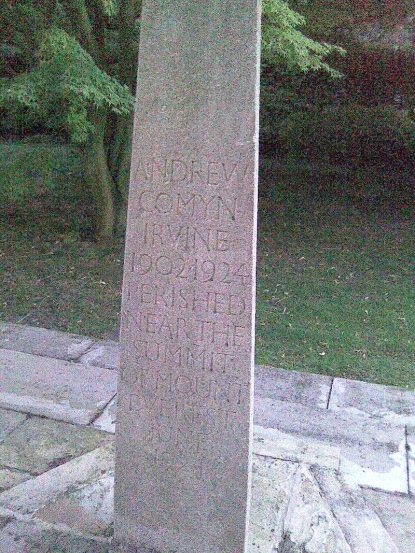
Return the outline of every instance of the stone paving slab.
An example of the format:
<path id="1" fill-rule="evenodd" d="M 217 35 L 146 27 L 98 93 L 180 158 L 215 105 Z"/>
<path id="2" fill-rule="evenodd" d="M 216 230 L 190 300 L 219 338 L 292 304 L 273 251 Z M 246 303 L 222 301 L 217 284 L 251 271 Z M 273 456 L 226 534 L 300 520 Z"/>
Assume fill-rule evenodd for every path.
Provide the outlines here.
<path id="1" fill-rule="evenodd" d="M 110 548 L 108 540 L 99 541 L 98 538 L 90 538 L 80 533 L 76 533 L 68 529 L 49 525 L 37 520 L 19 520 L 9 517 L 2 517 L 0 513 L 0 553 L 109 553 Z"/>
<path id="2" fill-rule="evenodd" d="M 275 459 L 254 454 L 253 464 L 252 508 L 249 528 L 247 553 L 268 553 L 272 551 L 321 553 L 325 551 L 338 553 L 396 553 L 380 520 L 365 504 L 361 505 L 354 492 L 344 497 L 344 485 L 338 479 L 336 471 L 316 468 L 308 469 L 305 465 Z M 34 547 L 33 552 L 52 553 L 59 546 L 56 553 L 118 553 L 118 549 L 110 546 L 104 536 L 110 536 L 113 512 L 112 497 L 113 452 L 111 446 L 106 446 L 67 463 L 0 495 L 0 504 L 7 506 L 8 512 L 0 508 L 0 553 L 32 553 L 28 546 Z M 368 535 L 351 548 L 344 537 L 354 540 L 363 532 Z M 31 513 L 36 519 L 23 521 L 17 517 L 23 517 L 25 513 Z M 89 537 L 93 531 L 97 533 L 96 540 Z M 1 549 L 4 542 L 10 549 Z M 40 517 L 46 524 L 40 524 Z M 412 553 L 410 548 L 404 553 Z"/>
<path id="3" fill-rule="evenodd" d="M 298 468 L 295 464 L 261 456 L 254 455 L 252 471 L 252 496 L 250 517 L 248 529 L 247 553 L 264 553 L 274 551 L 282 538 L 284 530 L 284 520 L 293 488 L 293 479 Z"/>
<path id="4" fill-rule="evenodd" d="M 8 323 L 0 323 L 0 348 L 59 359 L 68 360 L 75 360 L 87 352 L 94 342 L 88 337 L 40 328 Z"/>
<path id="5" fill-rule="evenodd" d="M 27 415 L 13 411 L 2 409 L 0 409 L 0 443 L 9 434 L 16 428 L 26 420 Z"/>
<path id="6" fill-rule="evenodd" d="M 329 551 L 335 553 L 353 553 L 337 520 L 337 512 L 332 510 L 322 496 L 321 491 L 315 479 L 308 468 L 303 465 L 298 468 L 294 481 L 293 489 L 284 523 L 284 538 L 278 549 L 284 551 L 303 551 L 313 553 L 319 553 L 323 551 Z"/>
<path id="7" fill-rule="evenodd" d="M 397 425 L 411 425 L 415 426 L 415 391 L 410 391 L 400 388 L 344 379 L 335 378 L 333 384 L 330 399 L 329 409 L 332 410 L 349 412 L 353 414 L 360 414 L 371 417 L 382 422 Z"/>
<path id="8" fill-rule="evenodd" d="M 279 400 L 311 407 L 318 407 L 326 409 L 328 402 L 332 382 L 332 378 L 328 376 L 309 374 L 296 371 L 289 371 L 272 367 L 257 365 L 255 368 L 255 397 L 262 397 Z"/>
<path id="9" fill-rule="evenodd" d="M 326 501 L 334 514 L 353 553 L 399 553 L 399 552 L 380 519 L 365 501 L 359 490 L 354 490 L 350 488 L 337 476 L 333 472 L 313 466 L 312 470 Z"/>
<path id="10" fill-rule="evenodd" d="M 340 472 L 349 485 L 353 487 L 359 486 L 382 490 L 393 493 L 394 492 L 407 494 L 409 489 L 408 484 L 408 480 L 405 476 L 407 469 L 403 443 L 399 448 L 399 452 L 391 455 L 391 460 L 395 461 L 395 465 L 390 471 L 377 471 L 361 465 L 345 457 L 341 457 L 340 464 Z"/>
<path id="11" fill-rule="evenodd" d="M 299 513 L 293 498 L 318 499 L 318 490 L 329 502 L 329 511 L 333 511 L 344 535 L 354 543 L 343 526 L 342 517 L 350 525 L 360 524 L 359 517 L 369 526 L 368 536 L 372 535 L 372 540 L 357 539 L 367 547 L 358 549 L 353 544 L 353 553 L 389 553 L 390 543 L 379 540 L 379 535 L 385 535 L 381 523 L 391 535 L 401 553 L 415 553 L 414 497 L 363 489 L 367 507 L 359 506 L 359 500 L 350 513 L 345 497 L 347 487 L 339 491 L 336 482 L 327 487 L 319 475 L 318 470 L 337 478 L 334 467 L 340 467 L 339 473 L 349 484 L 408 493 L 408 483 L 415 494 L 415 433 L 413 392 L 387 387 L 338 379 L 334 380 L 329 409 L 325 409 L 330 394 L 331 378 L 284 371 L 267 367 L 258 367 L 254 421 L 257 425 L 268 426 L 266 440 L 261 442 L 256 434 L 254 445 L 253 506 L 254 535 L 248 553 L 293 552 Z M 4 465 L 0 455 L 0 503 L 14 512 L 0 507 L 0 553 L 111 553 L 116 553 L 116 548 L 109 548 L 107 537 L 111 531 L 112 505 L 113 452 L 110 444 L 90 451 L 56 467 L 58 462 L 64 462 L 68 457 L 61 453 L 61 441 L 56 433 L 57 444 L 51 445 L 54 452 L 47 466 L 56 468 L 22 482 L 18 479 L 31 476 L 28 472 Z M 118 344 L 109 342 L 95 342 L 91 342 L 83 353 L 89 366 L 82 370 L 97 370 L 95 364 L 113 369 L 117 366 Z M 342 540 L 333 541 L 329 517 L 320 507 L 314 511 L 303 505 L 299 509 L 309 513 L 310 531 L 319 533 L 331 553 L 344 553 Z M 46 420 L 0 408 L 0 443 L 3 438 L 7 446 L 31 420 L 42 421 Z M 115 398 L 105 407 L 90 429 L 111 442 L 115 419 L 116 403 Z M 38 462 L 38 453 L 45 467 L 50 434 L 41 429 L 34 456 L 28 440 L 23 456 Z M 16 325 L 4 333 L 4 325 L 0 324 L 0 354 L 9 348 L 1 343 L 9 335 L 27 328 Z M 54 349 L 53 331 L 48 331 L 52 344 L 49 349 L 44 329 L 31 329 L 40 332 L 43 347 L 50 352 Z M 72 360 L 82 350 L 84 337 L 76 337 L 74 347 L 69 350 Z M 10 459 L 26 443 L 23 437 L 16 444 Z M 63 345 L 68 335 L 56 332 L 58 342 Z M 27 512 L 44 520 L 22 520 Z M 38 428 L 36 423 L 26 434 L 34 436 Z M 17 342 L 23 349 L 25 335 L 24 331 Z M 301 473 L 303 485 L 294 490 Z M 373 522 L 372 506 L 380 521 Z M 298 512 L 295 517 L 286 516 L 290 510 Z M 314 553 L 322 553 L 321 548 L 306 550 Z M 105 370 L 106 374 L 112 374 L 115 382 L 115 371 Z M 405 439 L 405 424 L 407 428 L 408 450 Z M 371 533 L 376 526 L 381 534 Z M 95 531 L 96 538 L 85 535 Z M 312 518 L 317 512 L 325 516 Z M 360 496 L 357 487 L 352 494 Z M 371 542 L 381 546 L 375 550 Z M 341 515 L 342 505 L 347 507 Z"/>
<path id="12" fill-rule="evenodd" d="M 115 397 L 107 406 L 101 415 L 93 422 L 92 426 L 100 430 L 114 434 L 115 434 L 116 413 L 117 407 L 117 398 Z"/>
<path id="13" fill-rule="evenodd" d="M 0 492 L 1 492 L 19 484 L 33 477 L 34 476 L 29 473 L 6 468 L 0 468 Z"/>
<path id="14" fill-rule="evenodd" d="M 77 362 L 92 366 L 115 370 L 119 368 L 120 362 L 120 350 L 119 343 L 114 341 L 99 341 L 92 345 L 88 352 L 82 355 Z"/>
<path id="15" fill-rule="evenodd" d="M 40 474 L 109 442 L 110 436 L 92 428 L 87 428 L 38 417 L 31 417 L 5 438 L 0 445 L 0 464 L 4 467 L 36 474 Z"/>
<path id="16" fill-rule="evenodd" d="M 78 531 L 91 534 L 109 537 L 112 533 L 113 514 L 114 474 L 108 472 L 92 482 L 76 490 L 60 496 L 46 505 L 35 513 L 36 518 L 54 524 L 65 524 Z"/>
<path id="17" fill-rule="evenodd" d="M 415 497 L 387 493 L 376 490 L 367 489 L 363 489 L 362 492 L 368 503 L 377 514 L 388 532 L 392 537 L 400 553 L 415 553 Z"/>
<path id="18" fill-rule="evenodd" d="M 275 429 L 264 428 L 256 425 L 254 427 L 253 452 L 258 455 L 309 465 L 316 465 L 334 470 L 338 470 L 340 465 L 340 448 L 329 446 L 325 444 L 318 444 L 305 441 L 298 437 L 294 437 Z"/>
<path id="19" fill-rule="evenodd" d="M 295 408 L 287 402 L 260 398 L 255 404 L 254 423 L 267 428 L 275 428 L 290 435 L 340 448 L 341 456 L 341 470 L 348 474 L 349 481 L 358 484 L 365 485 L 389 491 L 408 493 L 404 427 L 393 426 L 352 413 L 308 408 L 296 403 Z"/>
<path id="20" fill-rule="evenodd" d="M 115 372 L 56 359 L 0 349 L 0 379 L 1 383 L 0 398 L 0 406 L 38 415 L 45 416 L 59 420 L 81 424 L 87 424 L 102 411 L 116 393 L 116 376 Z"/>
<path id="21" fill-rule="evenodd" d="M 47 504 L 71 490 L 75 490 L 83 488 L 102 477 L 105 473 L 114 471 L 114 452 L 112 440 L 105 445 L 78 457 L 8 490 L 0 494 L 0 506 L 22 515 L 32 514 L 46 506 Z"/>

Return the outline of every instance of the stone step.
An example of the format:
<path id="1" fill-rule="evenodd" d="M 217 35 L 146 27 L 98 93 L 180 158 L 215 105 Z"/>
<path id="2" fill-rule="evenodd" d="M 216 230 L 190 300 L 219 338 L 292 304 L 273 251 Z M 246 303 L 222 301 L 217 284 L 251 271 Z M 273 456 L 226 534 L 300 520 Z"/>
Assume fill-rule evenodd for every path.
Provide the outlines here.
<path id="1" fill-rule="evenodd" d="M 289 463 L 269 457 L 255 455 L 254 460 L 252 506 L 248 547 L 248 553 L 269 553 L 274 550 L 283 553 L 321 553 L 326 550 L 332 553 L 405 553 L 398 549 L 379 518 L 359 490 L 349 488 L 336 471 L 308 466 L 304 464 Z"/>
<path id="2" fill-rule="evenodd" d="M 114 371 L 61 360 L 4 349 L 0 349 L 0 379 L 1 383 L 0 398 L 0 407 L 47 417 L 76 424 L 88 424 L 102 412 L 106 406 L 116 394 L 116 375 Z"/>
<path id="3" fill-rule="evenodd" d="M 404 424 L 396 425 L 345 409 L 333 410 L 306 406 L 298 403 L 294 405 L 288 402 L 270 398 L 259 397 L 255 399 L 254 420 L 256 424 L 269 429 L 276 429 L 296 438 L 300 438 L 306 442 L 326 445 L 339 448 L 342 457 L 341 468 L 342 473 L 347 474 L 350 482 L 364 486 L 380 489 L 390 492 L 409 493 L 408 482 L 408 465 L 410 474 L 412 474 L 410 459 L 408 464 L 407 443 L 410 439 L 410 426 L 407 430 Z"/>
<path id="4" fill-rule="evenodd" d="M 119 365 L 119 342 L 112 340 L 95 340 L 90 337 L 42 328 L 10 323 L 0 323 L 0 348 L 25 353 L 69 361 L 75 361 L 79 363 L 110 369 L 117 369 Z"/>
<path id="5" fill-rule="evenodd" d="M 358 489 L 351 489 L 332 467 L 332 459 L 336 457 L 336 451 L 325 451 L 325 468 L 308 465 L 316 460 L 315 452 L 303 458 L 305 462 L 284 461 L 273 456 L 278 447 L 272 445 L 268 436 L 266 455 L 254 453 L 253 464 L 252 500 L 247 553 L 321 553 L 325 551 L 332 553 L 405 553 L 397 548 L 378 517 Z M 91 551 L 110 552 L 108 539 L 112 525 L 113 453 L 110 445 L 91 452 L 0 494 L 0 542 L 10 549 L 0 547 L 0 553 L 20 553 L 24 550 L 11 548 L 11 543 L 24 543 L 28 540 L 42 551 L 57 539 L 73 548 L 63 551 Z M 81 549 L 87 544 L 89 549 Z"/>
<path id="6" fill-rule="evenodd" d="M 332 511 L 353 553 L 400 553 L 391 537 L 379 518 L 365 498 L 358 487 L 352 489 L 339 474 L 317 467 L 312 467 L 311 471 L 327 504 Z"/>

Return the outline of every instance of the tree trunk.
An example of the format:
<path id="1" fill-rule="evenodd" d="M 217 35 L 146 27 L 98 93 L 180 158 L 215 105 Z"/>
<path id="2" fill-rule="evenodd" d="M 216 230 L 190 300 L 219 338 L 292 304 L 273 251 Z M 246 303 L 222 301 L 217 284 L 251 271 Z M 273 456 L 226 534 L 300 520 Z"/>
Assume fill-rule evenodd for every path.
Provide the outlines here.
<path id="1" fill-rule="evenodd" d="M 116 184 L 116 227 L 121 232 L 125 231 L 126 225 L 126 214 L 128 199 L 129 180 L 130 174 L 132 132 L 133 114 L 122 117 L 118 116 L 113 127 L 108 148 L 108 162 L 113 180 Z"/>
<path id="2" fill-rule="evenodd" d="M 107 119 L 107 113 L 100 110 L 91 115 L 91 120 L 96 127 L 96 132 L 91 136 L 89 141 L 84 146 L 82 153 L 85 180 L 87 185 L 91 191 L 94 203 L 94 235 L 97 240 L 112 240 L 115 227 L 115 195 L 114 184 L 108 167 L 108 163 L 105 149 L 104 140 L 105 127 Z"/>
<path id="3" fill-rule="evenodd" d="M 113 178 L 117 185 L 116 226 L 121 233 L 126 230 L 126 220 L 131 159 L 133 120 L 133 113 L 127 116 L 117 116 L 113 126 L 109 146 L 109 164 Z M 141 12 L 141 0 L 120 0 L 119 25 L 119 49 L 121 62 L 118 67 L 117 75 L 119 80 L 128 86 L 130 91 L 134 96 L 137 76 L 137 47 L 135 23 Z"/>

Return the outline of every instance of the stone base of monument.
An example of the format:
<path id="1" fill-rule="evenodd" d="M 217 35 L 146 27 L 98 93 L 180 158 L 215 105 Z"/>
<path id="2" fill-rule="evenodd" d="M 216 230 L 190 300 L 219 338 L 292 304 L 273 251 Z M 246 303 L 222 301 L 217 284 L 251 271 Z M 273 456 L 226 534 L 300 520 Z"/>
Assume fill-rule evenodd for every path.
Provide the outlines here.
<path id="1" fill-rule="evenodd" d="M 256 370 L 252 499 L 247 553 L 415 553 L 415 391 L 258 366 Z M 0 323 L 0 553 L 116 553 L 113 537 L 113 437 L 116 404 L 114 398 L 116 371 L 112 370 L 118 350 L 117 343 L 94 342 L 88 338 Z M 65 373 L 71 387 L 62 385 Z M 90 352 L 88 365 L 82 364 Z"/>
<path id="2" fill-rule="evenodd" d="M 275 430 L 255 427 L 252 497 L 247 553 L 294 552 L 320 553 L 324 551 L 335 553 L 399 553 L 398 549 L 377 515 L 359 490 L 346 484 L 339 471 L 341 460 L 339 448 L 308 442 L 302 439 L 294 438 Z M 112 540 L 113 500 L 113 445 L 108 444 L 14 487 L 0 494 L 0 553 L 115 553 L 120 550 Z"/>

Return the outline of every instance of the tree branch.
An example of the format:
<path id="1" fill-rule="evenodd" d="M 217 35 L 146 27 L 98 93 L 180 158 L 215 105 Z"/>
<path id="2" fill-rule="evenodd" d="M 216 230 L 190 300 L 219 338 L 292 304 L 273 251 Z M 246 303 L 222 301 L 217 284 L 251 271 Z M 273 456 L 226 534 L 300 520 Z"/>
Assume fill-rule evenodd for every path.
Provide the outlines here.
<path id="1" fill-rule="evenodd" d="M 119 80 L 128 86 L 131 92 L 134 93 L 137 67 L 137 49 L 135 46 L 135 24 L 136 20 L 141 14 L 141 0 L 120 0 L 119 22 L 120 44 Z"/>
<path id="2" fill-rule="evenodd" d="M 97 45 L 99 49 L 100 59 L 101 63 L 107 65 L 107 58 L 105 44 L 105 30 L 107 22 L 107 18 L 102 4 L 102 0 L 85 0 L 86 8 L 90 20 L 92 24 L 91 32 L 94 36 Z"/>
<path id="3" fill-rule="evenodd" d="M 80 43 L 85 49 L 94 59 L 98 66 L 104 69 L 105 65 L 103 67 L 104 61 L 102 58 L 102 53 L 96 40 L 93 30 L 93 26 L 89 16 L 85 0 L 61 0 L 61 3 L 68 15 L 68 21 L 71 27 L 71 32 L 72 36 L 76 37 Z"/>

